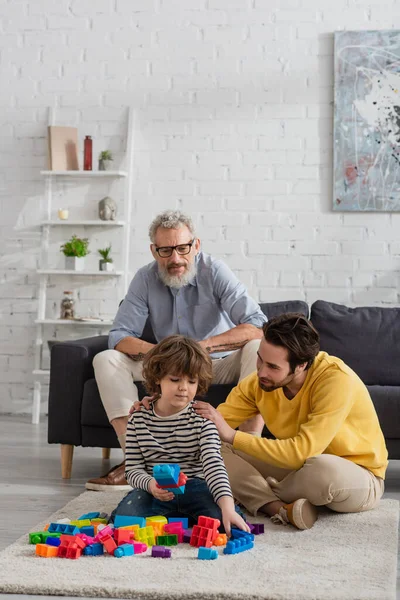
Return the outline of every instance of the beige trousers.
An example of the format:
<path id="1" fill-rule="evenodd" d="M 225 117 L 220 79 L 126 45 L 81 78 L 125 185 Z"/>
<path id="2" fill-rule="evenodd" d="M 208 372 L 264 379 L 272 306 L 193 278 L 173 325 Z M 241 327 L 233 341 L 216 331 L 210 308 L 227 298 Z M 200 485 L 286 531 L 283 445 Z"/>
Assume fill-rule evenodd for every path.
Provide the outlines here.
<path id="1" fill-rule="evenodd" d="M 334 455 L 326 454 L 307 459 L 302 468 L 296 471 L 285 470 L 274 466 L 236 450 L 229 444 L 223 443 L 222 453 L 229 477 L 234 498 L 246 508 L 251 514 L 256 515 L 258 510 L 267 503 L 278 500 L 288 503 L 304 497 L 317 506 L 326 506 L 334 511 L 346 513 L 366 511 L 376 507 L 384 491 L 384 481 L 366 469 L 346 459 Z M 267 484 L 266 477 L 273 477 L 279 482 L 275 485 Z"/>
<path id="2" fill-rule="evenodd" d="M 135 362 L 129 356 L 113 349 L 101 352 L 94 357 L 93 364 L 96 380 L 99 390 L 100 396 L 110 422 L 114 419 L 127 416 L 132 405 L 138 398 L 137 388 L 133 381 L 142 381 L 142 362 Z M 213 383 L 236 383 L 251 373 L 256 370 L 256 361 L 260 340 L 251 340 L 243 348 L 232 353 L 226 357 L 212 361 L 213 371 Z"/>

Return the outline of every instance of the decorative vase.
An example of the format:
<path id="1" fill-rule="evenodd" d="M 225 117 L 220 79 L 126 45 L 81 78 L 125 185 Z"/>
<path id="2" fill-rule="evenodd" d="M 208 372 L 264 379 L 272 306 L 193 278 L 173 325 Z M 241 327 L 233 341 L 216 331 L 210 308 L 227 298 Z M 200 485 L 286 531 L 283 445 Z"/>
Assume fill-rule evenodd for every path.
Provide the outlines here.
<path id="1" fill-rule="evenodd" d="M 99 218 L 104 221 L 115 220 L 117 212 L 117 204 L 111 197 L 106 197 L 99 201 L 98 210 L 99 208 Z"/>
<path id="2" fill-rule="evenodd" d="M 99 172 L 100 171 L 108 171 L 112 170 L 112 165 L 113 161 L 112 160 L 100 159 L 98 165 Z"/>
<path id="3" fill-rule="evenodd" d="M 65 259 L 65 266 L 66 270 L 82 271 L 84 270 L 85 262 L 85 257 L 74 257 L 66 256 Z"/>
<path id="4" fill-rule="evenodd" d="M 101 259 L 99 262 L 99 267 L 100 271 L 113 272 L 114 270 L 114 264 L 111 262 Z"/>
<path id="5" fill-rule="evenodd" d="M 91 171 L 92 169 L 92 140 L 91 136 L 86 136 L 84 140 L 84 170 L 87 171 Z"/>

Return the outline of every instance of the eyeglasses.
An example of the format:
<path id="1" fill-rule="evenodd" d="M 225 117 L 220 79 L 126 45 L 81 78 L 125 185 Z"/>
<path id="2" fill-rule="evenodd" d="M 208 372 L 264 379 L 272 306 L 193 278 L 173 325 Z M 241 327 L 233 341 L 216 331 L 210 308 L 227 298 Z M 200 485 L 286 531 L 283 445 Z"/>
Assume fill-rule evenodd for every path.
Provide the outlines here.
<path id="1" fill-rule="evenodd" d="M 174 250 L 180 255 L 186 255 L 190 253 L 193 244 L 196 238 L 193 238 L 189 243 L 177 245 L 178 246 L 162 247 L 156 247 L 155 250 L 161 258 L 166 258 L 171 256 Z"/>

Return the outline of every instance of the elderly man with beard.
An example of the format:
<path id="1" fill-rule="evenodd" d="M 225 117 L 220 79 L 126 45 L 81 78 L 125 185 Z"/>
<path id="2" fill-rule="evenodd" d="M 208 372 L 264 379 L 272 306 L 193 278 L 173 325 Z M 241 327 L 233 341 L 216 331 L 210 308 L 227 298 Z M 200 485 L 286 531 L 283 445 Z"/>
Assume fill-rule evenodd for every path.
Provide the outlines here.
<path id="1" fill-rule="evenodd" d="M 200 240 L 196 237 L 192 220 L 181 212 L 168 210 L 155 217 L 149 228 L 150 248 L 154 261 L 138 270 L 118 311 L 109 335 L 109 349 L 96 355 L 93 364 L 100 395 L 109 420 L 115 431 L 123 451 L 125 451 L 126 428 L 131 406 L 138 398 L 137 388 L 133 382 L 142 380 L 142 360 L 154 345 L 141 339 L 145 324 L 149 318 L 157 342 L 172 334 L 181 334 L 199 341 L 200 345 L 211 354 L 213 366 L 213 383 L 237 383 L 256 369 L 257 352 L 262 334 L 262 327 L 267 319 L 256 302 L 250 298 L 244 286 L 224 263 L 201 251 Z M 99 478 L 89 480 L 85 487 L 90 490 L 129 490 L 125 475 L 125 464 L 121 463 Z M 240 426 L 242 431 L 260 435 L 263 425 L 262 416 L 257 414 Z"/>

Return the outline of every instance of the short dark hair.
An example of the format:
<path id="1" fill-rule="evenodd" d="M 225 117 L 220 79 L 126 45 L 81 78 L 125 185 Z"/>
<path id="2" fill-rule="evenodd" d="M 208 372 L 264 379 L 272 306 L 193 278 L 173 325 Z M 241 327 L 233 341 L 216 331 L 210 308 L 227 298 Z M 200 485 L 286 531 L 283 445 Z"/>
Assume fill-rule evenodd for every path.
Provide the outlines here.
<path id="1" fill-rule="evenodd" d="M 307 363 L 306 370 L 310 368 L 320 349 L 320 337 L 318 332 L 307 318 L 300 313 L 284 313 L 270 320 L 263 325 L 263 332 L 266 341 L 274 345 L 286 348 L 288 352 L 288 359 L 292 373 L 299 364 Z"/>
<path id="2" fill-rule="evenodd" d="M 151 349 L 145 356 L 143 362 L 143 373 L 144 384 L 148 393 L 153 394 L 159 394 L 161 390 L 157 382 L 167 375 L 186 376 L 198 379 L 198 395 L 204 395 L 207 391 L 212 379 L 212 362 L 208 353 L 201 347 L 199 343 L 191 339 L 181 335 L 173 335 L 167 337 Z"/>

